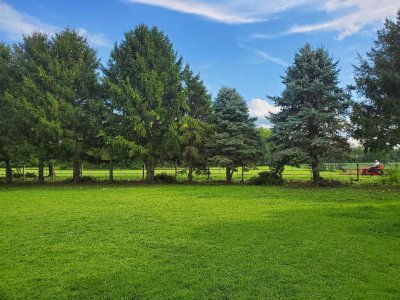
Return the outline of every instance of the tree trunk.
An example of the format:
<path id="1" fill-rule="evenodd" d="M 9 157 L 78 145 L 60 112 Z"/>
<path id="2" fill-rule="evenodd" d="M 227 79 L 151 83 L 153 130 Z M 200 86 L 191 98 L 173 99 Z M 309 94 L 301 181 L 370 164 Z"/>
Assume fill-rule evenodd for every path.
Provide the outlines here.
<path id="1" fill-rule="evenodd" d="M 52 180 L 54 180 L 55 174 L 54 166 L 53 162 L 49 162 L 48 168 L 49 172 L 48 177 L 51 177 Z"/>
<path id="2" fill-rule="evenodd" d="M 73 177 L 72 181 L 75 183 L 76 183 L 80 182 L 81 178 L 81 164 L 79 160 L 74 160 L 73 171 Z"/>
<path id="3" fill-rule="evenodd" d="M 109 181 L 111 184 L 114 180 L 113 175 L 113 161 L 111 158 L 109 161 Z"/>
<path id="4" fill-rule="evenodd" d="M 241 181 L 243 184 L 244 180 L 244 167 L 242 164 L 242 166 L 241 170 L 242 168 L 241 173 Z"/>
<path id="5" fill-rule="evenodd" d="M 190 156 L 188 164 L 188 182 L 191 183 L 193 182 L 193 161 L 192 156 Z"/>
<path id="6" fill-rule="evenodd" d="M 314 158 L 312 161 L 311 165 L 312 169 L 312 180 L 314 184 L 318 185 L 321 179 L 320 175 L 319 164 L 318 159 Z"/>
<path id="7" fill-rule="evenodd" d="M 147 183 L 154 183 L 155 167 L 154 162 L 154 158 L 152 157 L 148 157 L 146 160 L 146 179 Z"/>
<path id="8" fill-rule="evenodd" d="M 44 175 L 44 163 L 43 159 L 39 159 L 39 163 L 38 178 L 38 183 L 44 184 L 43 183 L 45 182 Z"/>
<path id="9" fill-rule="evenodd" d="M 25 161 L 23 164 L 23 180 L 24 182 L 26 178 L 25 173 Z"/>
<path id="10" fill-rule="evenodd" d="M 232 168 L 230 167 L 226 167 L 226 183 L 230 184 L 231 182 L 232 184 L 232 174 L 233 176 Z"/>
<path id="11" fill-rule="evenodd" d="M 12 183 L 13 180 L 12 173 L 11 161 L 8 159 L 5 160 L 6 175 L 5 182 L 8 183 Z"/>

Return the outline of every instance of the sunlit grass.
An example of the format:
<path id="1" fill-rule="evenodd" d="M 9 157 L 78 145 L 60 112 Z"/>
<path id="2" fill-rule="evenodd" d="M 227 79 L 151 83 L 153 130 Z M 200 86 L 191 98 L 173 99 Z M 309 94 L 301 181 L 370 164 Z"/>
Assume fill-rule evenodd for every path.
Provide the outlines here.
<path id="1" fill-rule="evenodd" d="M 300 299 L 398 299 L 400 295 L 400 194 L 398 190 L 349 188 L 303 189 L 291 187 L 209 186 L 168 185 L 164 186 L 124 187 L 106 186 L 84 187 L 66 186 L 0 187 L 0 299 L 270 299 L 285 298 Z"/>

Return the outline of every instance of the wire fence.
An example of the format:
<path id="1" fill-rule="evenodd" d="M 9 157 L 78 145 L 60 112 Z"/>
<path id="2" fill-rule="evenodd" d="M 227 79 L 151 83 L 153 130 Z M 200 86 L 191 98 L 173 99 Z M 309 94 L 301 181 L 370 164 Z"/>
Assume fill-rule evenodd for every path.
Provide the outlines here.
<path id="1" fill-rule="evenodd" d="M 371 163 L 326 163 L 321 171 L 321 177 L 328 180 L 370 182 L 377 182 L 385 177 L 392 170 L 397 170 L 400 165 L 398 162 L 384 163 L 383 175 L 378 176 L 370 175 L 362 175 L 362 170 L 371 167 Z M 311 168 L 307 165 L 302 165 L 298 167 L 286 166 L 282 177 L 287 180 L 298 181 L 310 181 L 312 178 Z M 114 180 L 136 181 L 140 181 L 144 180 L 146 175 L 144 168 L 134 169 L 117 168 L 113 170 Z M 225 169 L 221 167 L 211 167 L 208 174 L 206 171 L 201 174 L 194 172 L 192 177 L 196 181 L 224 181 L 226 176 Z M 13 174 L 16 181 L 24 181 L 29 182 L 35 181 L 38 175 L 38 168 L 34 166 L 20 166 L 17 168 L 13 168 Z M 256 166 L 258 167 L 238 168 L 233 175 L 233 181 L 247 181 L 251 178 L 257 176 L 259 172 L 268 171 L 270 170 L 268 166 Z M 86 168 L 84 162 L 82 165 L 82 175 L 98 180 L 107 180 L 109 177 L 109 171 L 106 166 L 99 168 L 93 168 L 93 166 Z M 182 181 L 187 180 L 187 168 L 181 167 L 174 168 L 168 167 L 160 167 L 155 170 L 155 174 L 165 173 L 175 176 L 177 180 Z M 54 177 L 47 176 L 46 181 L 64 181 L 72 178 L 73 168 L 58 167 L 54 166 Z M 4 167 L 0 169 L 0 180 L 5 180 L 5 170 Z"/>

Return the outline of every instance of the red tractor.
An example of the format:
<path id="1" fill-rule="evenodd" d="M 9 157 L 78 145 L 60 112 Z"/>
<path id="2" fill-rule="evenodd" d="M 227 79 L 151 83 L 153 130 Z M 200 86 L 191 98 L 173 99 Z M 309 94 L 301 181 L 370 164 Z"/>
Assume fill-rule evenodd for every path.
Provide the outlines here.
<path id="1" fill-rule="evenodd" d="M 383 165 L 379 165 L 375 167 L 365 168 L 361 169 L 361 175 L 369 175 L 373 176 L 382 175 L 384 174 L 384 169 Z"/>

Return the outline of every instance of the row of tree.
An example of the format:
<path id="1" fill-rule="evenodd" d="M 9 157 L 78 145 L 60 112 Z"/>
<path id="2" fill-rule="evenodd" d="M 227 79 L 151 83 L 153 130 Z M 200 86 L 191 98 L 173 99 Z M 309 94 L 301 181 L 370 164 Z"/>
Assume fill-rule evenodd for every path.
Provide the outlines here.
<path id="1" fill-rule="evenodd" d="M 141 25 L 126 33 L 123 41 L 112 50 L 107 66 L 101 66 L 95 52 L 88 44 L 86 39 L 73 30 L 65 29 L 51 38 L 41 33 L 34 33 L 24 37 L 22 42 L 11 47 L 0 43 L 1 92 L 0 129 L 0 155 L 6 166 L 6 181 L 12 181 L 12 170 L 11 161 L 26 160 L 33 156 L 39 160 L 38 181 L 44 183 L 44 164 L 55 159 L 73 161 L 73 181 L 79 181 L 81 176 L 81 160 L 108 161 L 110 168 L 110 180 L 113 180 L 113 162 L 139 156 L 145 164 L 147 181 L 153 183 L 156 163 L 164 160 L 187 165 L 189 182 L 193 181 L 193 169 L 206 167 L 210 162 L 227 168 L 227 182 L 231 181 L 233 171 L 239 166 L 255 163 L 259 159 L 261 152 L 260 137 L 243 98 L 235 89 L 225 87 L 221 89 L 214 104 L 201 78 L 190 69 L 189 65 L 184 66 L 167 37 L 156 28 Z"/>
<path id="2" fill-rule="evenodd" d="M 324 48 L 313 49 L 308 43 L 296 53 L 293 64 L 287 68 L 283 81 L 285 88 L 280 96 L 271 98 L 281 111 L 271 116 L 272 132 L 257 129 L 243 98 L 235 89 L 223 87 L 213 103 L 199 74 L 194 74 L 188 65 L 184 66 L 167 37 L 157 29 L 141 25 L 126 33 L 123 41 L 113 48 L 107 66 L 101 66 L 95 52 L 75 30 L 65 29 L 51 38 L 38 32 L 24 37 L 22 42 L 12 47 L 0 43 L 0 156 L 6 166 L 6 181 L 12 181 L 11 161 L 26 160 L 33 156 L 39 160 L 39 182 L 44 182 L 44 165 L 53 159 L 68 160 L 74 164 L 73 181 L 79 181 L 81 176 L 81 160 L 109 162 L 111 180 L 113 180 L 113 162 L 139 157 L 145 164 L 147 182 L 153 182 L 156 163 L 168 161 L 187 166 L 188 181 L 192 182 L 194 169 L 206 169 L 209 164 L 226 167 L 226 182 L 231 182 L 233 172 L 239 167 L 266 161 L 277 174 L 281 174 L 285 165 L 311 164 L 314 182 L 320 181 L 320 171 L 324 161 L 336 159 L 350 153 L 348 139 L 351 135 L 361 141 L 367 153 L 395 149 L 400 141 L 400 10 L 396 22 L 387 20 L 367 58 L 359 57 L 359 64 L 355 69 L 355 87 L 339 88 L 338 65 Z M 357 91 L 364 101 L 351 101 L 352 89 Z"/>

